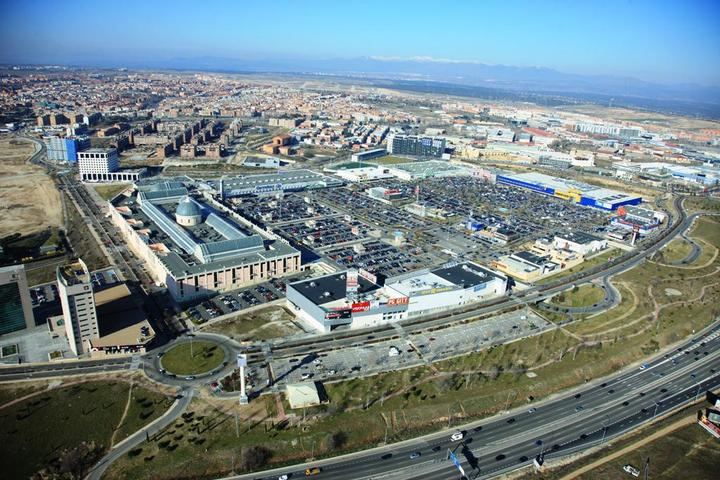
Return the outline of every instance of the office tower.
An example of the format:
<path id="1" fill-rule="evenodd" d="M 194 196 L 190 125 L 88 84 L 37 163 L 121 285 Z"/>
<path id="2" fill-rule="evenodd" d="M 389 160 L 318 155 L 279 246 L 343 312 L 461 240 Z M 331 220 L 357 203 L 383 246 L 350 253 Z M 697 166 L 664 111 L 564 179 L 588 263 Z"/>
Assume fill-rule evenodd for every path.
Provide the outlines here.
<path id="1" fill-rule="evenodd" d="M 78 355 L 88 352 L 87 341 L 99 337 L 98 323 L 90 274 L 84 262 L 79 259 L 75 263 L 58 267 L 57 274 L 58 289 L 61 302 L 66 332 L 71 350 Z"/>

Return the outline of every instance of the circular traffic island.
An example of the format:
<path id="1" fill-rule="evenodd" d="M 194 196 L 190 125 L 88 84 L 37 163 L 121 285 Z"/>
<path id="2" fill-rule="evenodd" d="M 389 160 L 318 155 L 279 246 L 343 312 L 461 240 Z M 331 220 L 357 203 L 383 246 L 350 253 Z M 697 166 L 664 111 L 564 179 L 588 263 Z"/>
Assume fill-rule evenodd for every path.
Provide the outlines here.
<path id="1" fill-rule="evenodd" d="M 221 346 L 215 342 L 204 340 L 193 340 L 195 341 L 181 343 L 167 350 L 161 359 L 161 366 L 169 372 L 178 375 L 196 375 L 209 373 L 222 364 L 225 358 L 225 352 Z"/>

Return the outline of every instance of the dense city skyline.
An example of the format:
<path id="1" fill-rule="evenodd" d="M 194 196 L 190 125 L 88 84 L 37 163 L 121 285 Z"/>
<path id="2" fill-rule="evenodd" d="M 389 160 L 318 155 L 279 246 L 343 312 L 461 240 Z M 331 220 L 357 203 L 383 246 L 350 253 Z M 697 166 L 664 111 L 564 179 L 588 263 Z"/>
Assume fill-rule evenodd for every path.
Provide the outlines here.
<path id="1" fill-rule="evenodd" d="M 719 86 L 720 77 L 720 32 L 714 24 L 720 10 L 716 2 L 699 0 L 680 4 L 676 2 L 616 1 L 600 4 L 514 2 L 510 5 L 495 1 L 467 4 L 457 1 L 438 9 L 436 5 L 369 2 L 360 8 L 339 2 L 274 2 L 273 15 L 267 15 L 267 5 L 260 2 L 226 3 L 210 6 L 181 2 L 135 2 L 126 2 L 122 7 L 94 2 L 76 2 L 73 8 L 60 9 L 47 16 L 47 3 L 32 1 L 5 7 L 0 30 L 4 47 L 0 54 L 1 62 L 77 64 L 99 66 L 159 67 L 172 60 L 185 59 L 191 68 L 193 61 L 209 56 L 241 60 L 250 65 L 259 61 L 296 62 L 341 58 L 363 58 L 455 63 L 459 62 L 548 68 L 568 73 L 629 77 L 666 84 L 692 83 Z M 77 35 L 59 35 L 58 30 L 83 32 Z"/>

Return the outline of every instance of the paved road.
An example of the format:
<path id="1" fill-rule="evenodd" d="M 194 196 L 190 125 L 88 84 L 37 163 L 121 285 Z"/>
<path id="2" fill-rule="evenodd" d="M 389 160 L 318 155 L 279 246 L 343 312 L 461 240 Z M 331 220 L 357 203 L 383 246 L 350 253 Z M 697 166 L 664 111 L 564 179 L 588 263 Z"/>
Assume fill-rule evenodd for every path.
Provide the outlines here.
<path id="1" fill-rule="evenodd" d="M 86 480 L 99 480 L 109 465 L 116 460 L 141 444 L 174 422 L 187 408 L 191 403 L 194 392 L 192 389 L 184 389 L 174 403 L 162 416 L 116 445 L 97 463 L 91 472 L 86 478 Z"/>
<path id="2" fill-rule="evenodd" d="M 550 303 L 550 298 L 537 304 L 542 310 L 567 313 L 572 315 L 577 314 L 589 314 L 602 312 L 615 307 L 621 300 L 621 296 L 618 290 L 612 285 L 608 276 L 602 277 L 602 285 L 605 295 L 602 301 L 592 305 L 577 307 L 569 307 L 556 305 Z"/>
<path id="3" fill-rule="evenodd" d="M 654 359 L 641 369 L 636 366 L 616 375 L 592 382 L 583 387 L 493 418 L 465 425 L 458 429 L 466 433 L 463 442 L 451 442 L 449 436 L 455 429 L 359 453 L 312 463 L 323 468 L 317 478 L 348 479 L 444 479 L 460 478 L 453 465 L 445 459 L 448 448 L 454 449 L 469 478 L 488 478 L 529 464 L 542 449 L 548 458 L 558 457 L 597 445 L 647 422 L 703 395 L 705 390 L 720 388 L 720 326 L 716 325 L 704 335 L 687 342 L 679 349 Z M 304 476 L 305 464 L 266 472 L 232 477 L 238 480 L 275 478 L 282 473 L 292 473 L 292 478 Z M 420 452 L 422 456 L 413 460 L 408 457 L 414 452 Z M 537 410 L 531 413 L 527 410 L 532 406 Z"/>

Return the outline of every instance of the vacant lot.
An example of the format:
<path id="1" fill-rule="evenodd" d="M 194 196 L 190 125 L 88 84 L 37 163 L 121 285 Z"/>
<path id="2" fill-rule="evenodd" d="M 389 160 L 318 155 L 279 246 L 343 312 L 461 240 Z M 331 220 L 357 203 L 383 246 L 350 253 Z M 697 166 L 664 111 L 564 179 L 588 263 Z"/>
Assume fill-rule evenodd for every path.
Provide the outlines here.
<path id="1" fill-rule="evenodd" d="M 238 341 L 261 340 L 285 336 L 302 332 L 291 320 L 295 317 L 282 307 L 269 307 L 251 312 L 239 314 L 235 317 L 212 324 L 201 329 L 205 332 L 216 333 L 228 336 Z"/>
<path id="2" fill-rule="evenodd" d="M 171 401 L 167 397 L 138 386 L 133 387 L 129 403 L 130 384 L 124 381 L 101 381 L 85 383 L 43 392 L 19 403 L 0 409 L 0 442 L 3 446 L 0 450 L 0 461 L 3 466 L 3 477 L 10 479 L 28 478 L 34 473 L 52 463 L 64 450 L 76 447 L 82 442 L 94 442 L 102 451 L 106 451 L 114 438 L 115 443 L 159 416 L 169 407 Z"/>
<path id="3" fill-rule="evenodd" d="M 41 167 L 26 163 L 35 150 L 32 142 L 15 139 L 2 139 L 0 143 L 0 209 L 3 213 L 0 223 L 0 230 L 6 234 L 16 233 L 27 234 L 36 232 L 51 227 L 58 227 L 62 225 L 62 210 L 59 193 L 56 189 L 52 180 Z"/>

